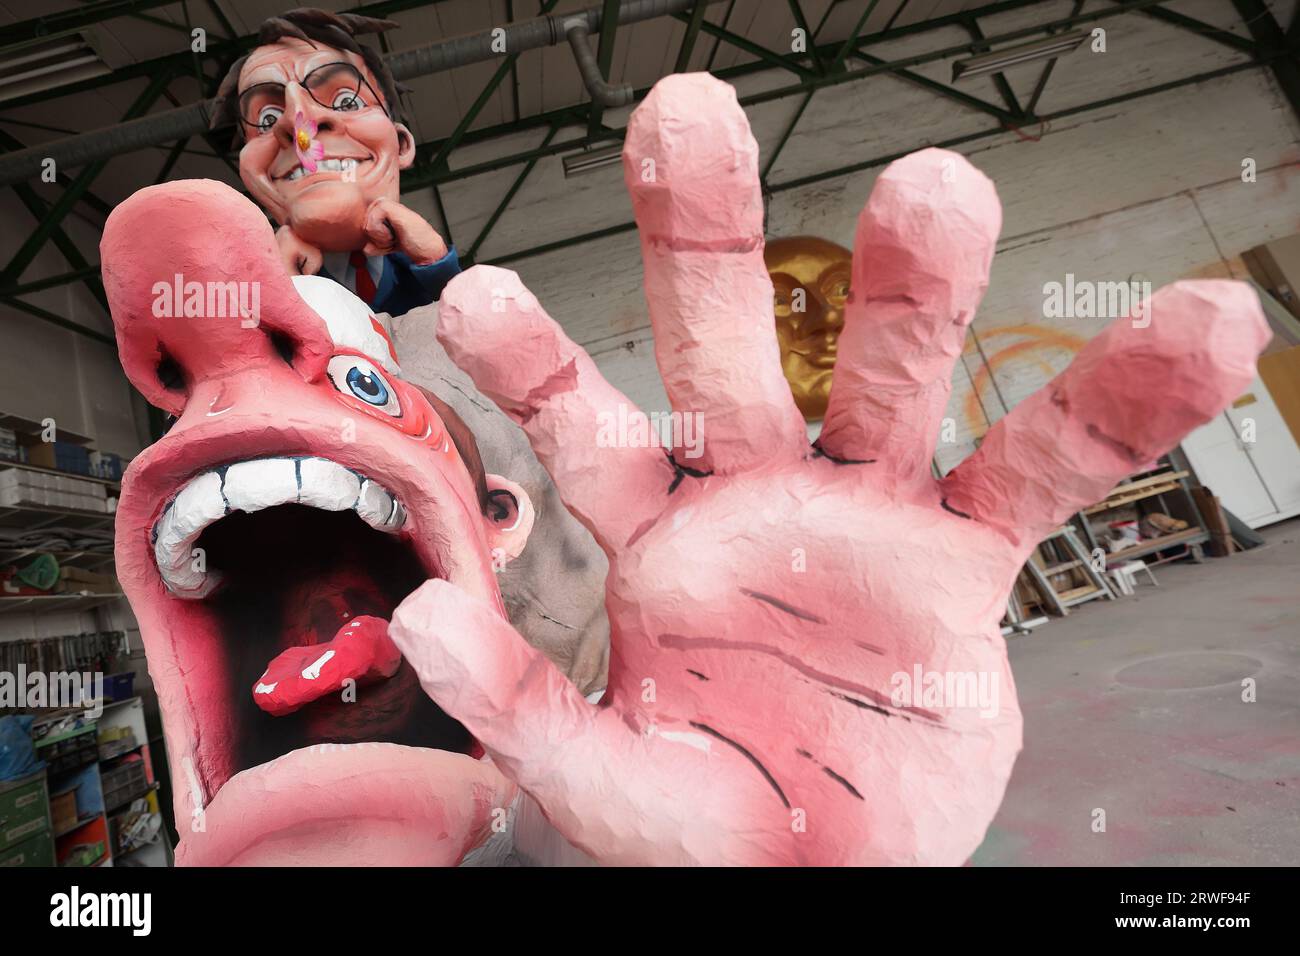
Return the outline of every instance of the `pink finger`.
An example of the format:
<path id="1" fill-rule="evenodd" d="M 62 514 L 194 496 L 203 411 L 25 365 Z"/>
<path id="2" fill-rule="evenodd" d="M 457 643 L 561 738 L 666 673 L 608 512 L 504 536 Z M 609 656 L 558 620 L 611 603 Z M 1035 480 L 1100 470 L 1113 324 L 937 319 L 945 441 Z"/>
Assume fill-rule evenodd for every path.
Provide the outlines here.
<path id="1" fill-rule="evenodd" d="M 478 739 L 499 769 L 537 801 L 549 820 L 569 841 L 603 863 L 618 865 L 750 864 L 794 861 L 788 814 L 750 764 L 729 748 L 710 747 L 711 740 L 685 724 L 636 730 L 636 720 L 611 707 L 593 707 L 541 652 L 531 647 L 492 607 L 441 578 L 427 581 L 398 607 L 389 632 L 431 698 Z"/>
<path id="2" fill-rule="evenodd" d="M 763 207 L 757 171 L 757 148 L 733 87 L 706 74 L 677 74 L 660 80 L 630 119 L 623 152 L 624 172 L 640 233 L 647 295 L 657 363 L 674 412 L 695 416 L 703 426 L 702 454 L 688 462 L 677 453 L 679 463 L 703 471 L 734 472 L 775 461 L 794 460 L 807 453 L 806 431 L 781 370 L 773 311 L 773 289 L 763 259 Z"/>
<path id="3" fill-rule="evenodd" d="M 892 163 L 880 176 L 858 220 L 853 257 L 851 293 L 839 342 L 831 392 L 819 446 L 835 458 L 876 462 L 872 472 L 887 480 L 912 481 L 928 478 L 942 416 L 950 394 L 952 368 L 963 347 L 966 330 L 987 287 L 989 270 L 1001 224 L 1001 208 L 992 182 L 959 154 L 928 148 Z"/>
<path id="4" fill-rule="evenodd" d="M 1210 420 L 1246 389 L 1255 375 L 1255 359 L 1272 337 L 1256 295 L 1246 284 L 1226 280 L 1183 281 L 1157 291 L 1141 315 L 1116 321 L 1089 343 L 1062 374 L 1020 404 L 989 431 L 979 449 L 945 478 L 942 487 L 948 507 L 992 526 L 1023 547 L 1029 547 L 1079 509 L 1103 499 L 1120 480 L 1172 449 L 1188 432 Z"/>
<path id="5" fill-rule="evenodd" d="M 524 429 L 539 460 L 551 475 L 567 508 L 588 528 L 607 553 L 625 543 L 645 520 L 657 513 L 676 474 L 662 448 L 621 433 L 616 425 L 640 414 L 633 403 L 605 381 L 586 352 L 569 339 L 512 271 L 479 265 L 450 281 L 440 300 L 438 338 L 454 362 L 473 378 L 477 387 Z"/>

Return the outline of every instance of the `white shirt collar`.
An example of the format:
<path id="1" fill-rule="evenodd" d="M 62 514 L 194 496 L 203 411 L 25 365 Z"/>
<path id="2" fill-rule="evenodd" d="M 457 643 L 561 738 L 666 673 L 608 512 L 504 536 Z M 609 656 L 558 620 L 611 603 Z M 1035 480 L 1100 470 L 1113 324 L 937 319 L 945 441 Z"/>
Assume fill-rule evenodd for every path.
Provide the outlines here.
<path id="1" fill-rule="evenodd" d="M 324 271 L 351 291 L 356 292 L 355 279 L 353 269 L 349 262 L 351 253 L 346 251 L 340 252 L 327 252 L 322 254 L 322 267 Z M 383 256 L 367 256 L 367 269 L 376 288 L 378 289 L 383 272 Z"/>

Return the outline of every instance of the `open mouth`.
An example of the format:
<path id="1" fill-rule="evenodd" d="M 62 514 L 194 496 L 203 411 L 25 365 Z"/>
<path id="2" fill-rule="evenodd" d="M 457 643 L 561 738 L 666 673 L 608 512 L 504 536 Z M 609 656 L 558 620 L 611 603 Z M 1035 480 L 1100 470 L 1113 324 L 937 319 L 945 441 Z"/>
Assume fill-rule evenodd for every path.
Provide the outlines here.
<path id="1" fill-rule="evenodd" d="M 367 159 L 345 158 L 330 158 L 316 161 L 316 170 L 311 173 L 300 164 L 294 167 L 287 175 L 274 177 L 279 180 L 296 181 L 305 177 L 319 175 L 325 173 L 337 173 L 340 178 L 355 176 L 358 167 L 363 163 L 371 161 Z"/>
<path id="2" fill-rule="evenodd" d="M 363 617 L 377 621 L 380 631 L 403 599 L 428 578 L 443 576 L 437 567 L 426 568 L 402 531 L 409 517 L 402 503 L 380 483 L 323 457 L 264 457 L 211 469 L 187 481 L 154 526 L 154 555 L 162 579 L 174 596 L 201 602 L 228 651 L 225 670 L 237 734 L 234 744 L 236 772 L 260 764 L 302 747 L 325 743 L 389 742 L 466 753 L 473 744 L 467 732 L 422 694 L 410 665 L 403 662 L 387 677 L 340 671 L 322 675 L 324 663 L 340 663 L 345 656 L 326 646 L 343 649 Z M 320 646 L 324 652 L 307 668 L 298 668 L 287 677 L 300 683 L 299 707 L 275 717 L 258 704 L 257 695 L 285 679 L 271 680 L 273 665 L 297 649 Z"/>
<path id="3" fill-rule="evenodd" d="M 153 560 L 176 612 L 184 612 L 185 627 L 174 630 L 181 642 L 193 639 L 220 652 L 197 655 L 209 698 L 218 701 L 219 716 L 195 732 L 223 752 L 221 759 L 186 768 L 197 808 L 214 802 L 232 780 L 260 774 L 290 754 L 299 761 L 322 745 L 395 744 L 412 755 L 434 751 L 478 757 L 482 752 L 464 727 L 440 710 L 421 689 L 415 674 L 386 638 L 386 626 L 397 606 L 427 579 L 448 577 L 431 549 L 419 547 L 408 509 L 383 483 L 324 457 L 274 455 L 210 468 L 184 482 L 153 525 Z M 356 663 L 355 649 L 366 635 L 392 650 L 392 665 L 379 674 Z M 297 661 L 287 679 L 298 684 L 296 706 L 276 714 L 257 696 L 269 688 L 284 691 L 286 661 Z"/>
<path id="4" fill-rule="evenodd" d="M 390 534 L 401 531 L 406 522 L 406 511 L 394 495 L 381 484 L 326 458 L 293 456 L 261 458 L 212 468 L 189 480 L 166 507 L 153 529 L 154 558 L 167 589 L 181 597 L 203 598 L 220 583 L 220 570 L 209 567 L 206 560 L 196 561 L 192 550 L 200 535 L 217 522 L 236 513 L 252 514 L 281 505 L 298 504 L 328 512 L 351 511 L 373 530 Z"/>

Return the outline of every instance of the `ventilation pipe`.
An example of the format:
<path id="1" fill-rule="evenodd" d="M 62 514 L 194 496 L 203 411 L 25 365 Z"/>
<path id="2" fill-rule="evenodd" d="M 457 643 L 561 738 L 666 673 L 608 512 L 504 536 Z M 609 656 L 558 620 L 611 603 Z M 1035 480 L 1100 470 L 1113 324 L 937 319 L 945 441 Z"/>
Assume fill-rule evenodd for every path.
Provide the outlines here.
<path id="1" fill-rule="evenodd" d="M 400 81 L 499 58 L 503 31 L 506 50 L 515 54 L 568 41 L 573 50 L 584 81 L 594 100 L 607 107 L 630 104 L 633 90 L 624 85 L 609 85 L 603 78 L 587 43 L 587 36 L 601 31 L 602 10 L 597 6 L 560 17 L 548 15 L 390 55 L 386 60 L 396 80 Z M 123 122 L 111 127 L 53 141 L 0 156 L 0 185 L 10 185 L 41 176 L 43 163 L 51 158 L 62 171 L 145 148 L 171 143 L 208 132 L 213 101 L 205 101 Z M 618 24 L 629 24 L 684 12 L 699 3 L 717 3 L 721 0 L 623 0 L 618 11 Z"/>

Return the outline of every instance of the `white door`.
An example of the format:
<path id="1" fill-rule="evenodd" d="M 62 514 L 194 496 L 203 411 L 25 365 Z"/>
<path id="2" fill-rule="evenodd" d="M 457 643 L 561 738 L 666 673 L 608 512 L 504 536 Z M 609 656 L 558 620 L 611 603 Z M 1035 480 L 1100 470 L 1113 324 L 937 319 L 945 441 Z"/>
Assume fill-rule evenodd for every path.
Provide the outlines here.
<path id="1" fill-rule="evenodd" d="M 1200 483 L 1217 496 L 1226 508 L 1251 527 L 1275 512 L 1276 508 L 1226 414 L 1220 414 L 1205 425 L 1195 430 L 1183 440 L 1182 448 Z"/>
<path id="2" fill-rule="evenodd" d="M 1276 520 L 1300 513 L 1300 448 L 1262 380 L 1256 378 L 1248 392 L 1237 400 L 1225 413 L 1233 423 L 1254 466 L 1276 507 Z M 1254 441 L 1243 440 L 1253 437 Z"/>
<path id="3" fill-rule="evenodd" d="M 1182 443 L 1182 447 L 1200 482 L 1220 498 L 1226 508 L 1251 527 L 1257 527 L 1300 513 L 1300 451 L 1263 382 L 1256 378 L 1247 392 L 1229 409 L 1189 435 Z"/>

